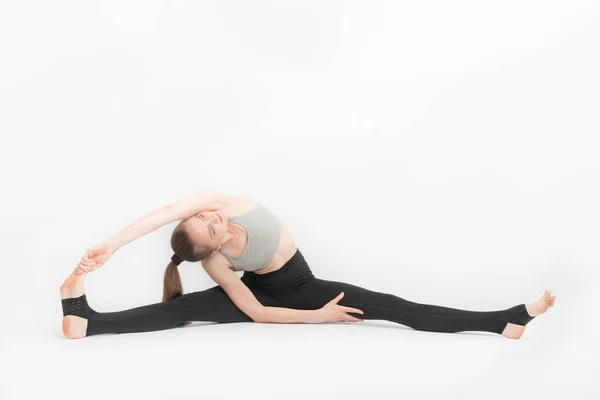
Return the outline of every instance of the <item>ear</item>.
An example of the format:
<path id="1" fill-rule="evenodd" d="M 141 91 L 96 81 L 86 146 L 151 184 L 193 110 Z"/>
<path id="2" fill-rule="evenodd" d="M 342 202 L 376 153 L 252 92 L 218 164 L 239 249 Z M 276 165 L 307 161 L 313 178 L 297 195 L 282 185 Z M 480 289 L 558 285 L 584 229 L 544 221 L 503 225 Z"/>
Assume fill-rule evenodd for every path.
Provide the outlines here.
<path id="1" fill-rule="evenodd" d="M 221 246 L 220 244 L 211 254 L 211 256 L 217 253 Z"/>

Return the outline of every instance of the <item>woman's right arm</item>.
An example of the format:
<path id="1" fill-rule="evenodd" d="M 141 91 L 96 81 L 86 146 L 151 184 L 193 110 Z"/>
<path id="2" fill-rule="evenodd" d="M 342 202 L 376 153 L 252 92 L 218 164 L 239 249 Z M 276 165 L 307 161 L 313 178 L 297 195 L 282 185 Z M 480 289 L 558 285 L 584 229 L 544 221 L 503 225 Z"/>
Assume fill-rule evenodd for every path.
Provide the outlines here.
<path id="1" fill-rule="evenodd" d="M 216 263 L 211 264 L 205 263 L 203 266 L 209 275 L 227 294 L 235 305 L 255 322 L 270 323 L 310 323 L 333 322 L 356 322 L 361 320 L 346 313 L 351 312 L 363 314 L 362 310 L 350 307 L 341 306 L 336 303 L 343 297 L 342 293 L 321 308 L 316 310 L 304 310 L 279 307 L 271 307 L 262 305 L 247 286 L 241 280 L 235 272 Z"/>

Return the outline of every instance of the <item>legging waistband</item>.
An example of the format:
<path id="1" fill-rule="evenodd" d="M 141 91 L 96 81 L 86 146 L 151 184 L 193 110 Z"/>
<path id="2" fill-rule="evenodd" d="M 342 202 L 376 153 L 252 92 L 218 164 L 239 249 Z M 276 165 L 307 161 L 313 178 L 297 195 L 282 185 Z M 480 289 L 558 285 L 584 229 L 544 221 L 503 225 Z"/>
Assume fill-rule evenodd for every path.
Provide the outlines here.
<path id="1" fill-rule="evenodd" d="M 293 256 L 278 270 L 264 274 L 259 274 L 249 271 L 245 271 L 241 279 L 247 286 L 271 296 L 276 297 L 287 294 L 297 289 L 307 282 L 315 278 L 304 257 L 298 248 Z"/>

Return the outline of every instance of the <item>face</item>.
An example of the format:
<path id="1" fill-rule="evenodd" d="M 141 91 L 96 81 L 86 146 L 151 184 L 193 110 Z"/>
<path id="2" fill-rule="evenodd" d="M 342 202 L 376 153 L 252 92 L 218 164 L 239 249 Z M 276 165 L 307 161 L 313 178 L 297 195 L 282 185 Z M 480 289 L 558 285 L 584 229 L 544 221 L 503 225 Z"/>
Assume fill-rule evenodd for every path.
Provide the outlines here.
<path id="1" fill-rule="evenodd" d="M 196 242 L 210 245 L 211 247 L 215 247 L 213 254 L 217 251 L 220 246 L 223 239 L 227 232 L 227 222 L 226 217 L 216 212 L 200 212 L 189 219 L 190 232 L 192 239 Z"/>

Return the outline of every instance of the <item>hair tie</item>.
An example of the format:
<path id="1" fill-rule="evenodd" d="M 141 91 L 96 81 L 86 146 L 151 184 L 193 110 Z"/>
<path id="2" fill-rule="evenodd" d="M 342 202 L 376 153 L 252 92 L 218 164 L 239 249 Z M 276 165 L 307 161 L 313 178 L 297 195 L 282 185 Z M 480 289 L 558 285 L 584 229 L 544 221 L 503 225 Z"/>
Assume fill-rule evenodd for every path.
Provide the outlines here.
<path id="1" fill-rule="evenodd" d="M 172 262 L 176 265 L 178 265 L 183 261 L 180 257 L 175 254 L 171 257 Z"/>

